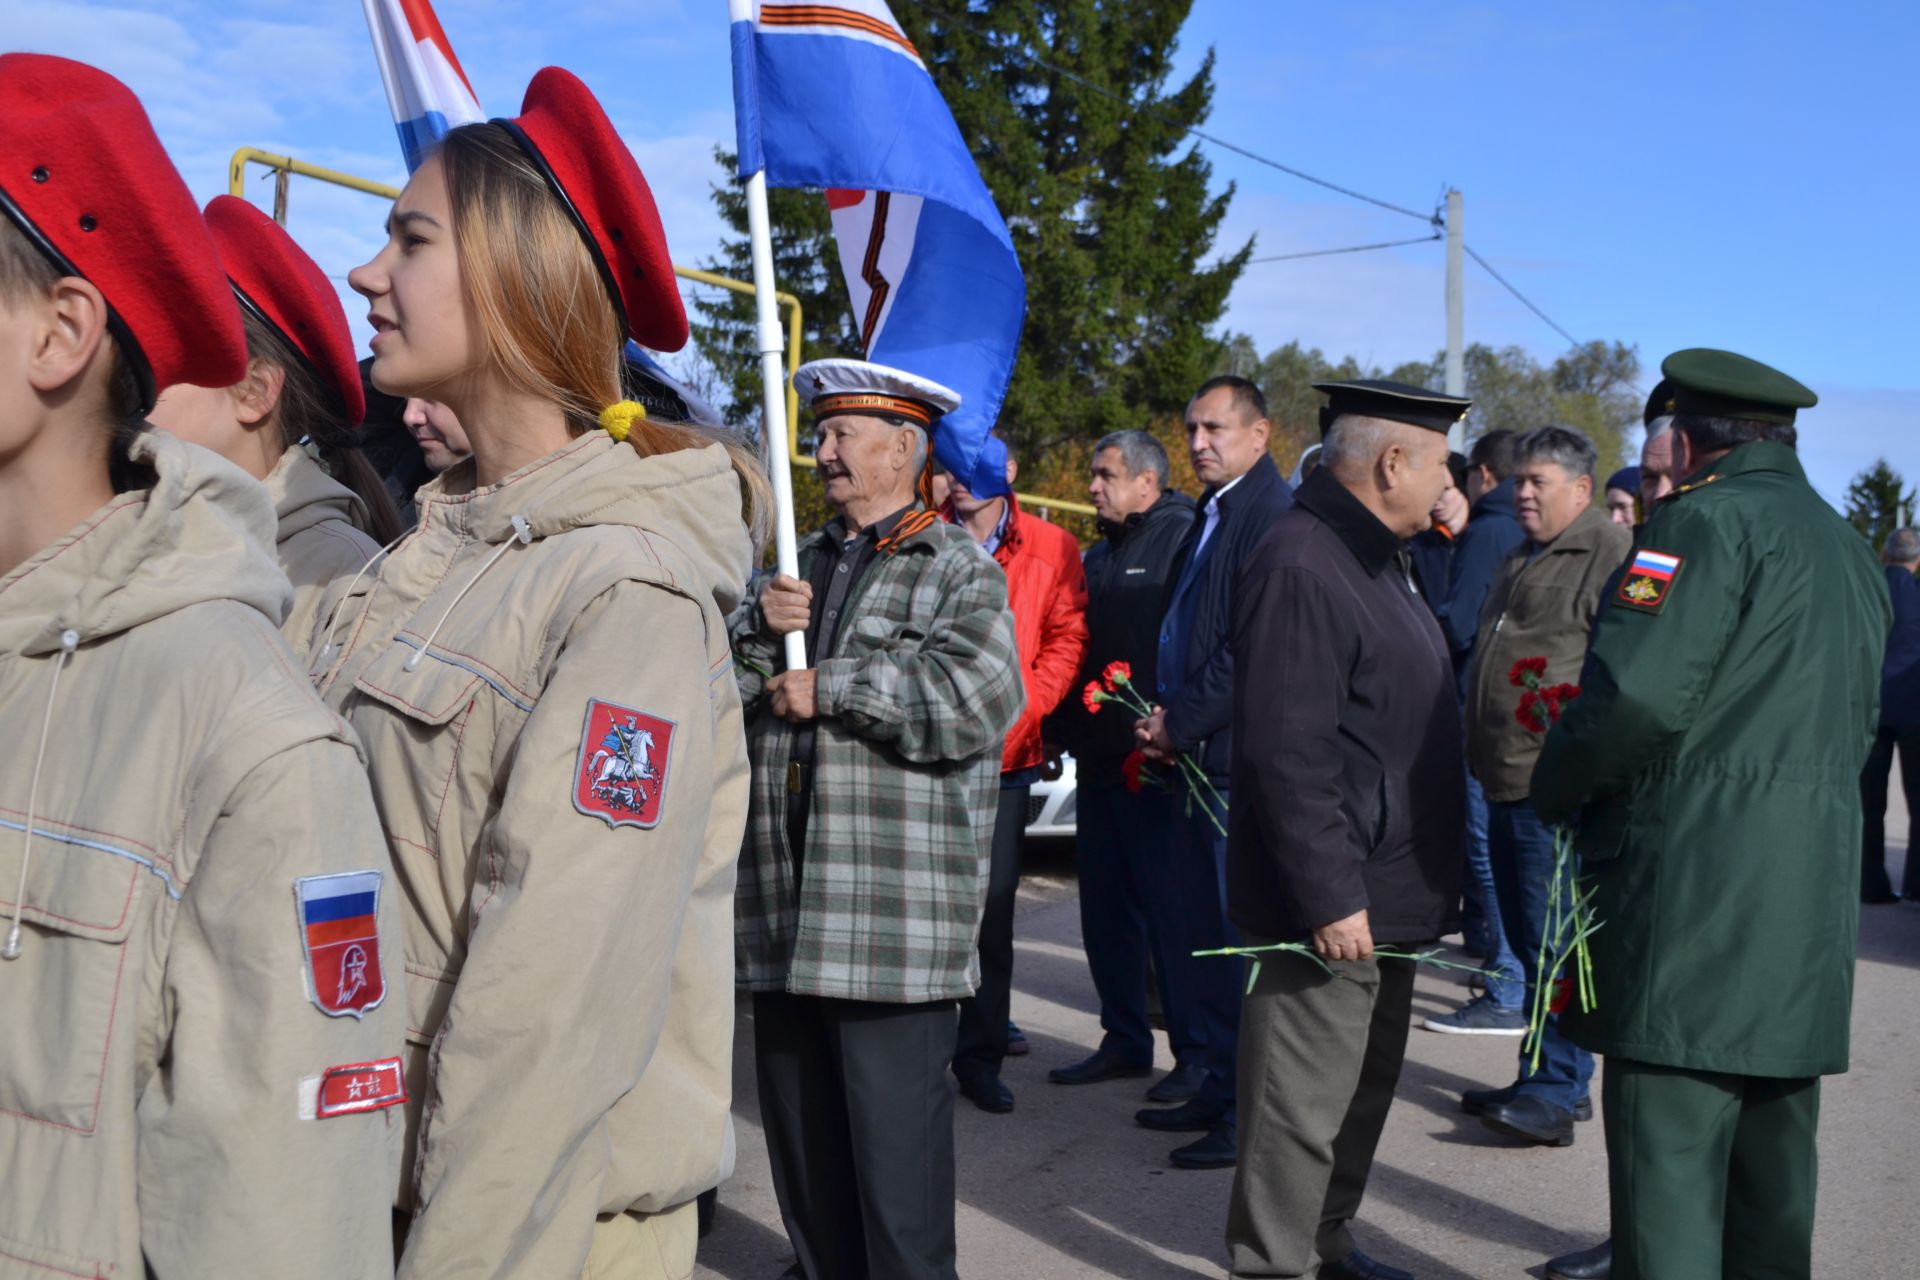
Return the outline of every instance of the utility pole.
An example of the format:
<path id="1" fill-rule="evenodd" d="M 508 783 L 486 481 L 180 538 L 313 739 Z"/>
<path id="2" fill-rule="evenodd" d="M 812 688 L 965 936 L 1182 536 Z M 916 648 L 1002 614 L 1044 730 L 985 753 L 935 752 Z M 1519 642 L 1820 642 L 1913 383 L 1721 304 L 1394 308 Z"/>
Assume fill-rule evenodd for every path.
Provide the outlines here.
<path id="1" fill-rule="evenodd" d="M 1446 194 L 1446 281 L 1445 285 L 1446 325 L 1445 392 L 1450 396 L 1465 396 L 1463 332 L 1463 308 L 1464 270 L 1462 195 L 1458 190 L 1449 189 Z M 1449 432 L 1449 447 L 1456 451 L 1464 451 L 1465 422 L 1459 422 Z"/>

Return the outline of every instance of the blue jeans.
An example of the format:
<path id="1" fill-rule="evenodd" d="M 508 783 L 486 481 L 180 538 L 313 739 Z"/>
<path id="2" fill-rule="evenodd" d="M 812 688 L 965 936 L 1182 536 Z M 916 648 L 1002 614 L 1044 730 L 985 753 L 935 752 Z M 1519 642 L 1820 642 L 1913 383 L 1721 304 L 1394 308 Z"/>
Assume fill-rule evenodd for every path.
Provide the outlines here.
<path id="1" fill-rule="evenodd" d="M 1195 1061 L 1206 1069 L 1207 1076 L 1194 1101 L 1202 1107 L 1224 1107 L 1223 1122 L 1234 1124 L 1239 1014 L 1249 966 L 1238 957 L 1193 957 L 1192 951 L 1241 945 L 1238 933 L 1227 917 L 1225 891 L 1226 839 L 1214 826 L 1197 798 L 1189 810 L 1183 787 L 1174 796 L 1172 852 L 1182 926 L 1176 941 L 1185 966 L 1184 988 L 1190 1003 L 1192 1025 L 1200 1043 Z M 1223 780 L 1215 780 L 1222 800 L 1231 802 Z"/>
<path id="2" fill-rule="evenodd" d="M 1467 807 L 1468 867 L 1463 889 L 1465 904 L 1463 920 L 1468 942 L 1480 942 L 1487 957 L 1480 964 L 1493 975 L 1486 982 L 1488 997 L 1499 1009 L 1516 1011 L 1525 1009 L 1525 977 L 1520 963 L 1506 937 L 1489 852 L 1489 811 L 1483 788 L 1469 772 L 1466 782 Z"/>
<path id="3" fill-rule="evenodd" d="M 1151 1066 L 1154 1046 L 1147 1005 L 1149 956 L 1157 978 L 1170 1043 L 1177 1060 L 1197 1062 L 1199 1046 L 1183 984 L 1188 964 L 1178 945 L 1183 930 L 1171 843 L 1178 801 L 1160 791 L 1129 792 L 1119 787 L 1094 789 L 1082 784 L 1078 794 L 1077 853 L 1083 945 L 1098 997 L 1104 1037 L 1100 1048 L 1134 1065 Z"/>
<path id="4" fill-rule="evenodd" d="M 1520 962 L 1525 977 L 1528 1002 L 1542 977 L 1536 970 L 1547 915 L 1555 854 L 1553 831 L 1526 802 L 1489 802 L 1489 849 L 1500 915 L 1508 942 Z M 1530 1070 L 1531 1055 L 1523 1044 L 1520 1056 L 1518 1091 L 1538 1095 L 1552 1104 L 1569 1109 L 1588 1095 L 1593 1066 L 1592 1055 L 1570 1043 L 1559 1030 L 1557 1015 L 1550 1015 L 1545 1029 L 1539 1070 Z M 1563 884 L 1563 901 L 1571 901 L 1572 884 Z"/>

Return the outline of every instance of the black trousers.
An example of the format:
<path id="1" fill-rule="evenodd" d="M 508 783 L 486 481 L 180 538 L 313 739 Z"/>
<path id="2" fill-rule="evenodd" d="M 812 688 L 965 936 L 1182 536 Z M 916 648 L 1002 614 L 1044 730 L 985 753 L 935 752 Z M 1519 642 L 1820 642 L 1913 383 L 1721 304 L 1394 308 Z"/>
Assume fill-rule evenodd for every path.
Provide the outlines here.
<path id="1" fill-rule="evenodd" d="M 1910 819 L 1920 823 L 1920 729 L 1880 727 L 1861 777 L 1864 825 L 1861 873 L 1861 894 L 1863 898 L 1885 898 L 1893 891 L 1886 872 L 1885 821 L 1891 770 L 1896 751 L 1900 760 L 1903 788 Z M 1920 899 L 1920 869 L 1915 868 L 1917 859 L 1910 847 L 1903 875 L 1902 895 Z"/>
<path id="2" fill-rule="evenodd" d="M 982 979 L 975 995 L 960 1002 L 957 1040 L 953 1057 L 953 1071 L 958 1078 L 999 1074 L 1006 1052 L 1014 952 L 1014 917 L 1030 786 L 1004 788 L 1000 791 L 991 847 L 991 869 L 985 908 L 977 945 Z"/>
<path id="3" fill-rule="evenodd" d="M 956 1280 L 954 1092 L 946 1073 L 954 1041 L 954 1003 L 895 1005 L 760 992 L 753 995 L 756 1079 L 776 1198 L 806 1280 Z"/>

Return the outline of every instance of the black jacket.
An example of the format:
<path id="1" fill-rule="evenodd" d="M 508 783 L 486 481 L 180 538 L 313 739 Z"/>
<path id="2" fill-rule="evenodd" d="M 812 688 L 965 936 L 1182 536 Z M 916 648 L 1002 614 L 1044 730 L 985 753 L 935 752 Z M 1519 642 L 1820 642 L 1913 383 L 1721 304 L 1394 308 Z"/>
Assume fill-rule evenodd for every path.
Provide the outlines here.
<path id="1" fill-rule="evenodd" d="M 1437 622 L 1412 586 L 1405 547 L 1324 468 L 1302 485 L 1296 504 L 1258 548 L 1244 576 L 1234 635 L 1235 652 L 1253 656 L 1235 669 L 1233 770 L 1226 877 L 1229 914 L 1236 925 L 1253 934 L 1289 941 L 1365 908 L 1376 942 L 1405 944 L 1435 939 L 1453 929 L 1462 870 L 1465 800 L 1460 718 L 1446 645 Z"/>
<path id="2" fill-rule="evenodd" d="M 1056 726 L 1065 746 L 1076 757 L 1078 786 L 1121 787 L 1121 762 L 1135 748 L 1134 717 L 1116 704 L 1095 715 L 1087 713 L 1079 692 L 1114 660 L 1129 662 L 1136 687 L 1150 700 L 1155 687 L 1160 606 L 1176 559 L 1196 509 L 1191 497 L 1169 491 L 1147 510 L 1130 516 L 1123 525 L 1101 524 L 1104 537 L 1083 555 L 1089 593 L 1086 614 L 1089 636 L 1086 661 L 1079 681 L 1056 713 Z"/>
<path id="3" fill-rule="evenodd" d="M 1177 608 L 1191 607 L 1180 687 L 1165 699 L 1167 729 L 1176 746 L 1192 755 L 1213 778 L 1226 778 L 1231 764 L 1234 663 L 1231 641 L 1238 581 L 1254 549 L 1293 503 L 1292 489 L 1281 476 L 1270 455 L 1263 455 L 1233 488 L 1220 497 L 1218 523 L 1185 601 L 1177 589 L 1205 526 L 1204 509 L 1213 492 L 1203 493 L 1168 580 L 1167 596 L 1162 609 L 1162 652 L 1166 651 L 1167 626 Z"/>
<path id="4" fill-rule="evenodd" d="M 1454 544 L 1446 585 L 1425 584 L 1443 599 L 1437 610 L 1452 653 L 1458 695 L 1464 703 L 1483 605 L 1506 559 L 1527 540 L 1517 520 L 1513 480 L 1508 479 L 1487 492 L 1472 506 L 1469 520 Z"/>
<path id="5" fill-rule="evenodd" d="M 1880 722 L 1884 726 L 1906 729 L 1920 728 L 1920 583 L 1910 571 L 1896 565 L 1884 567 L 1894 612 L 1894 624 L 1889 636 L 1883 665 Z"/>

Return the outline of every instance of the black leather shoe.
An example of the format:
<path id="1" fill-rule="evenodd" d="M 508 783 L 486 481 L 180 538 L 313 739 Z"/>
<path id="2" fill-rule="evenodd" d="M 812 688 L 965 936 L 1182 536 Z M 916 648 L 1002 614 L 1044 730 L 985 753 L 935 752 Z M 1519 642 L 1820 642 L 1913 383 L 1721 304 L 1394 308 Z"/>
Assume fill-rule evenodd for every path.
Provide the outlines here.
<path id="1" fill-rule="evenodd" d="M 1015 1106 L 1015 1097 L 998 1075 L 982 1073 L 958 1078 L 959 1092 L 981 1110 L 993 1114 L 1011 1113 Z"/>
<path id="2" fill-rule="evenodd" d="M 1174 1150 L 1169 1157 L 1174 1166 L 1185 1169 L 1215 1169 L 1233 1167 L 1237 1160 L 1237 1125 L 1219 1124 L 1212 1127 L 1202 1138 Z"/>
<path id="3" fill-rule="evenodd" d="M 1588 1249 L 1578 1251 L 1549 1260 L 1545 1268 L 1546 1280 L 1609 1280 L 1611 1269 L 1611 1240 Z"/>
<path id="4" fill-rule="evenodd" d="M 1150 1088 L 1145 1095 L 1148 1101 L 1163 1104 L 1174 1104 L 1186 1102 L 1196 1096 L 1206 1077 L 1206 1069 L 1197 1065 L 1179 1064 Z"/>
<path id="5" fill-rule="evenodd" d="M 1517 1094 L 1517 1088 L 1511 1085 L 1500 1089 L 1482 1090 L 1468 1090 L 1463 1093 L 1461 1110 L 1466 1114 L 1480 1117 L 1490 1104 L 1511 1102 Z M 1573 1117 L 1578 1122 L 1589 1122 L 1594 1116 L 1593 1104 L 1590 1097 L 1584 1097 L 1577 1101 L 1573 1109 Z"/>
<path id="6" fill-rule="evenodd" d="M 1572 1110 L 1556 1106 L 1535 1095 L 1522 1093 L 1507 1101 L 1488 1105 L 1481 1114 L 1482 1123 L 1494 1131 L 1520 1138 L 1537 1144 L 1564 1147 L 1574 1145 L 1574 1120 Z"/>
<path id="7" fill-rule="evenodd" d="M 1146 1128 L 1166 1132 L 1205 1132 L 1214 1128 L 1226 1109 L 1218 1104 L 1190 1100 L 1180 1105 L 1169 1108 L 1148 1108 L 1136 1112 L 1136 1122 Z"/>
<path id="8" fill-rule="evenodd" d="M 1888 905 L 1896 903 L 1901 899 L 1890 891 L 1870 893 L 1863 893 L 1860 898 L 1861 905 Z"/>
<path id="9" fill-rule="evenodd" d="M 1322 1263 L 1319 1274 L 1324 1280 L 1416 1280 L 1411 1273 L 1379 1263 L 1356 1248 L 1344 1258 L 1337 1261 Z"/>
<path id="10" fill-rule="evenodd" d="M 1051 1069 L 1048 1074 L 1049 1082 L 1065 1085 L 1082 1085 L 1123 1078 L 1142 1078 L 1152 1074 L 1152 1065 L 1130 1063 L 1117 1055 L 1101 1050 L 1082 1060 L 1066 1066 Z"/>

